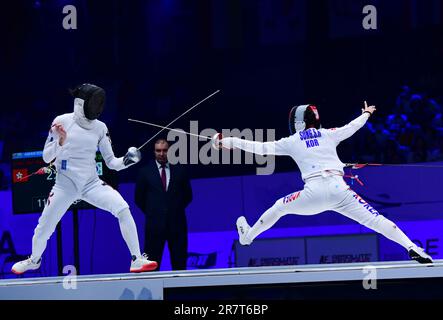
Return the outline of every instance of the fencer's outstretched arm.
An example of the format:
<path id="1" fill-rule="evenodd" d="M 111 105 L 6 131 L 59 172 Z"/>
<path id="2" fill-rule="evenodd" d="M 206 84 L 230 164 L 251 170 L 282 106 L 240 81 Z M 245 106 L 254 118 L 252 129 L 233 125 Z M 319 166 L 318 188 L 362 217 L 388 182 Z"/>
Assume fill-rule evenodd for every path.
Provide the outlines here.
<path id="1" fill-rule="evenodd" d="M 124 164 L 124 162 L 123 157 L 116 158 L 113 151 L 110 137 L 109 132 L 105 124 L 103 130 L 102 135 L 99 141 L 99 149 L 108 168 L 118 171 L 119 171 L 128 167 Z"/>
<path id="2" fill-rule="evenodd" d="M 220 140 L 220 143 L 225 147 L 231 149 L 236 148 L 252 153 L 262 155 L 289 155 L 289 150 L 288 146 L 290 143 L 290 137 L 279 139 L 281 140 L 270 142 L 263 142 L 251 141 L 238 138 L 234 137 L 228 137 Z"/>
<path id="3" fill-rule="evenodd" d="M 350 137 L 361 128 L 363 127 L 369 118 L 376 109 L 375 106 L 368 106 L 365 100 L 365 106 L 362 110 L 362 114 L 358 117 L 345 126 L 328 130 L 330 136 L 338 145 L 342 141 Z"/>
<path id="4" fill-rule="evenodd" d="M 56 129 L 56 126 L 60 125 L 59 124 L 59 119 L 60 118 L 56 117 L 53 122 L 50 129 L 43 151 L 43 155 L 42 156 L 44 161 L 49 164 L 51 162 L 59 155 L 62 150 L 64 146 L 62 142 L 62 146 L 60 143 L 60 138 L 59 134 Z M 62 128 L 63 132 L 65 131 Z"/>

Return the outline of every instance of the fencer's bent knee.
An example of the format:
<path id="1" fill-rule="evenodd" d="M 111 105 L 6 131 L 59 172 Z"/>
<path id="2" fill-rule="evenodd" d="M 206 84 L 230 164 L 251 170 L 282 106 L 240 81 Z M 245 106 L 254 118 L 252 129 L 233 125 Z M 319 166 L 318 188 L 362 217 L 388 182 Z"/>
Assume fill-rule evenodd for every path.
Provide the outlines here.
<path id="1" fill-rule="evenodd" d="M 126 210 L 130 211 L 128 203 L 122 198 L 120 197 L 119 201 L 114 201 L 116 202 L 112 204 L 111 208 L 107 209 L 117 218 L 119 218 L 119 216 Z"/>
<path id="2" fill-rule="evenodd" d="M 282 199 L 277 200 L 274 204 L 272 208 L 273 210 L 274 208 L 273 213 L 278 216 L 281 217 L 287 214 L 288 212 L 285 211 L 284 204 L 284 198 L 280 198 Z"/>
<path id="3" fill-rule="evenodd" d="M 129 209 L 129 206 L 128 206 L 124 208 L 123 208 L 117 212 L 112 214 L 114 215 L 114 216 L 119 219 L 123 218 L 128 215 L 131 215 L 131 213 Z"/>

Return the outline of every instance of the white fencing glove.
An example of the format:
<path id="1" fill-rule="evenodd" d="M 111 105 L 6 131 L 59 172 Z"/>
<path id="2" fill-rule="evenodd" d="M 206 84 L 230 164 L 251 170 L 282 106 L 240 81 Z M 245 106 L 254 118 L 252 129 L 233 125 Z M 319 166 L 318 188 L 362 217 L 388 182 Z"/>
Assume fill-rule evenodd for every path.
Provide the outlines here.
<path id="1" fill-rule="evenodd" d="M 124 164 L 127 168 L 128 167 L 139 162 L 141 159 L 141 152 L 135 147 L 130 147 L 127 152 L 123 159 Z"/>

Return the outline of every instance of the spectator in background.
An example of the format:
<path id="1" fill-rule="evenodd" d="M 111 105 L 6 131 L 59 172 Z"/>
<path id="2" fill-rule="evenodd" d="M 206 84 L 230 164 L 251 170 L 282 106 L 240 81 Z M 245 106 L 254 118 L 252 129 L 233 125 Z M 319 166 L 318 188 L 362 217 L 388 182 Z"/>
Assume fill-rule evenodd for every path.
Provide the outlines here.
<path id="1" fill-rule="evenodd" d="M 408 162 L 426 162 L 428 159 L 428 148 L 426 140 L 420 135 L 416 136 L 415 136 L 408 155 Z"/>
<path id="2" fill-rule="evenodd" d="M 425 101 L 425 107 L 427 111 L 431 116 L 431 118 L 433 118 L 442 111 L 441 106 L 437 103 L 435 99 L 431 98 L 428 94 L 424 94 L 423 96 Z"/>
<path id="3" fill-rule="evenodd" d="M 398 142 L 392 139 L 389 139 L 386 144 L 386 146 L 384 150 L 384 163 L 389 164 L 396 164 L 405 163 L 406 161 L 406 148 L 399 145 Z"/>
<path id="4" fill-rule="evenodd" d="M 397 113 L 409 115 L 412 111 L 410 104 L 411 95 L 412 95 L 411 89 L 407 86 L 402 86 L 402 91 L 397 98 L 396 101 L 394 112 Z"/>
<path id="5" fill-rule="evenodd" d="M 188 176 L 184 168 L 178 165 L 171 165 L 168 161 L 167 154 L 169 146 L 168 142 L 164 139 L 158 139 L 155 143 L 154 148 L 155 160 L 151 162 L 145 167 L 141 169 L 138 175 L 135 191 L 135 201 L 137 205 L 144 213 L 146 217 L 145 231 L 145 249 L 149 256 L 160 264 L 165 244 L 167 241 L 170 254 L 172 270 L 181 270 L 186 269 L 187 259 L 187 245 L 188 241 L 187 230 L 187 222 L 185 209 L 192 200 L 192 190 Z"/>
<path id="6" fill-rule="evenodd" d="M 431 151 L 429 155 L 429 161 L 443 161 L 443 136 L 439 136 L 437 140 L 436 147 L 435 149 L 431 150 Z"/>
<path id="7" fill-rule="evenodd" d="M 412 124 L 420 125 L 421 126 L 426 123 L 426 118 L 424 110 L 424 102 L 422 96 L 418 94 L 415 94 L 411 96 L 410 102 L 411 110 L 412 110 L 410 118 Z"/>
<path id="8" fill-rule="evenodd" d="M 411 122 L 415 123 L 419 125 L 423 128 L 431 126 L 432 122 L 435 117 L 439 112 L 440 108 L 438 104 L 434 100 L 419 94 L 414 94 L 411 98 L 411 103 L 410 103 L 412 110 L 411 118 Z"/>
<path id="9" fill-rule="evenodd" d="M 409 125 L 407 116 L 406 115 L 399 112 L 400 111 L 395 111 L 395 112 L 387 117 L 386 124 L 388 130 L 393 134 L 397 136 L 402 133 L 405 128 Z"/>
<path id="10" fill-rule="evenodd" d="M 434 149 L 437 146 L 438 142 L 437 143 L 438 137 L 438 130 L 431 126 L 426 126 L 428 127 L 425 127 L 422 133 L 422 136 L 425 141 L 426 142 L 428 151 L 430 151 Z"/>
<path id="11" fill-rule="evenodd" d="M 391 136 L 391 132 L 385 128 L 384 124 L 384 120 L 380 118 L 381 119 L 375 119 L 375 120 L 372 127 L 373 134 L 378 148 L 382 149 L 386 146 L 387 141 Z"/>
<path id="12" fill-rule="evenodd" d="M 365 126 L 361 128 L 359 134 L 357 131 L 356 138 L 352 150 L 355 150 L 357 152 L 357 156 L 353 155 L 352 162 L 354 160 L 366 163 L 367 162 L 382 162 L 382 148 L 378 144 L 374 134 L 375 130 L 371 122 L 367 122 Z"/>
<path id="13" fill-rule="evenodd" d="M 372 131 L 376 133 L 377 143 L 376 149 L 383 148 L 384 163 L 422 162 L 427 161 L 435 161 L 440 159 L 440 137 L 443 136 L 443 128 L 442 109 L 435 99 L 431 98 L 426 94 L 420 94 L 414 93 L 408 86 L 404 86 L 401 93 L 397 98 L 395 106 L 392 113 L 386 119 L 386 127 L 384 128 L 378 123 L 374 124 Z M 384 140 L 389 135 L 389 141 Z M 365 157 L 365 154 L 361 153 L 361 157 Z M 370 146 L 370 141 L 365 142 Z"/>
<path id="14" fill-rule="evenodd" d="M 432 127 L 437 128 L 435 129 L 443 128 L 443 120 L 442 113 L 440 112 L 435 115 L 432 121 Z"/>
<path id="15" fill-rule="evenodd" d="M 409 123 L 407 127 L 397 136 L 396 141 L 401 145 L 409 147 L 412 145 L 415 135 L 420 134 L 421 130 L 420 126 L 416 125 L 414 126 Z"/>

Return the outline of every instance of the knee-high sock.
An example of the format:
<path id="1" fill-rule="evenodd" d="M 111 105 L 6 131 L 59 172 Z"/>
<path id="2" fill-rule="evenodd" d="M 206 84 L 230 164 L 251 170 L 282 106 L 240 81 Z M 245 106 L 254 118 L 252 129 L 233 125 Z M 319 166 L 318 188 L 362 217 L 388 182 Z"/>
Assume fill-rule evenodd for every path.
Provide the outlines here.
<path id="1" fill-rule="evenodd" d="M 405 248 L 408 249 L 416 245 L 404 234 L 404 233 L 397 225 L 388 219 L 380 215 L 375 218 L 369 223 L 365 224 L 366 226 L 383 235 L 387 238 L 399 244 Z"/>
<path id="2" fill-rule="evenodd" d="M 131 254 L 137 257 L 141 257 L 138 235 L 136 225 L 134 220 L 131 214 L 129 209 L 125 209 L 118 214 L 118 218 L 121 232 L 124 239 L 129 249 Z"/>
<path id="3" fill-rule="evenodd" d="M 249 240 L 253 241 L 256 237 L 273 226 L 285 213 L 275 204 L 275 205 L 270 208 L 262 214 L 262 215 L 252 227 L 249 231 L 246 236 Z"/>

